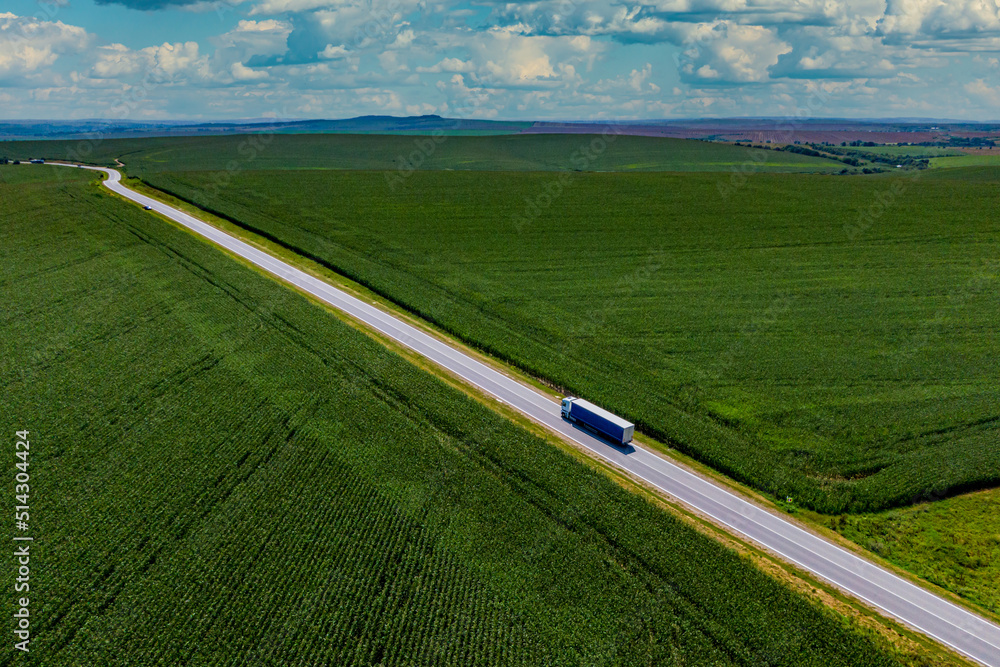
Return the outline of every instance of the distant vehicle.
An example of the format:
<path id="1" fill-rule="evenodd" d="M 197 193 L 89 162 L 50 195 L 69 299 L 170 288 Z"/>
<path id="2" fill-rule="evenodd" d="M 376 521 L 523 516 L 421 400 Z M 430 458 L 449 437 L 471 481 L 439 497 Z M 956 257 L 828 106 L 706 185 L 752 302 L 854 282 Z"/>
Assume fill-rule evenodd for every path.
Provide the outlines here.
<path id="1" fill-rule="evenodd" d="M 44 164 L 44 160 L 42 159 L 31 159 L 30 162 L 32 164 Z"/>
<path id="2" fill-rule="evenodd" d="M 634 428 L 633 424 L 583 399 L 572 397 L 565 397 L 562 401 L 562 417 L 570 421 L 583 424 L 593 429 L 608 438 L 620 444 L 628 444 L 633 438 Z"/>
<path id="3" fill-rule="evenodd" d="M 148 205 L 145 205 L 143 206 L 144 210 L 152 210 L 152 207 Z"/>

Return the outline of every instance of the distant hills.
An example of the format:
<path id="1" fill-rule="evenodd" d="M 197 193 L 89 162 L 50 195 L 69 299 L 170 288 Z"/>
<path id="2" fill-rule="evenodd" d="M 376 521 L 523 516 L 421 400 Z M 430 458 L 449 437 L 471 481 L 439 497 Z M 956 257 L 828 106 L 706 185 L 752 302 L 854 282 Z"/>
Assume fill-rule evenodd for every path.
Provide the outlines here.
<path id="1" fill-rule="evenodd" d="M 641 136 L 712 140 L 786 143 L 871 141 L 877 143 L 947 142 L 951 137 L 968 138 L 1000 137 L 1000 123 L 981 123 L 911 119 L 873 120 L 789 118 L 725 118 L 619 121 L 517 121 L 447 118 L 436 115 L 407 116 L 370 115 L 344 119 L 281 120 L 261 119 L 209 122 L 133 121 L 86 120 L 0 121 L 0 140 L 108 138 L 127 138 L 163 136 L 201 136 L 258 133 L 300 134 L 321 133 L 364 134 L 428 134 L 436 132 L 459 135 L 543 134 L 599 134 L 605 132 Z"/>
<path id="2" fill-rule="evenodd" d="M 384 116 L 362 116 L 348 119 L 280 120 L 263 119 L 213 122 L 173 122 L 165 121 L 143 122 L 95 120 L 67 121 L 0 121 L 0 139 L 64 139 L 87 138 L 97 134 L 107 138 L 128 138 L 140 136 L 201 136 L 223 134 L 262 133 L 327 133 L 378 134 L 428 133 L 436 131 L 459 134 L 514 134 L 531 127 L 533 123 L 529 121 L 500 121 L 444 118 L 436 115 L 406 117 Z"/>

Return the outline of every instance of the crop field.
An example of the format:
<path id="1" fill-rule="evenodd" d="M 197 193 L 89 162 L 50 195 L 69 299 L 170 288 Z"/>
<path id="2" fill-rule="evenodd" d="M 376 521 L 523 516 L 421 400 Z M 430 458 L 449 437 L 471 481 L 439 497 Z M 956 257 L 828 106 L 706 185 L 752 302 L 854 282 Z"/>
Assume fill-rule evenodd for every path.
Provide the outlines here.
<path id="1" fill-rule="evenodd" d="M 891 665 L 898 659 L 884 644 L 761 573 L 745 559 L 434 378 L 298 295 L 139 208 L 98 192 L 90 174 L 47 167 L 0 167 L 0 217 L 7 255 L 0 271 L 4 304 L 0 356 L 5 433 L 29 429 L 31 487 L 33 660 L 53 665 L 318 665 Z M 5 566 L 0 583 L 11 591 L 15 569 Z M 9 643 L 0 665 L 18 662 Z"/>
<path id="2" fill-rule="evenodd" d="M 989 187 L 1000 181 L 1000 163 L 991 165 L 954 168 L 935 169 L 927 172 L 923 175 L 924 180 L 945 182 L 950 181 L 961 181 L 982 183 Z"/>
<path id="3" fill-rule="evenodd" d="M 981 153 L 977 154 L 968 154 L 960 156 L 931 158 L 931 168 L 949 168 L 982 167 L 1000 167 L 1000 151 L 995 155 Z"/>
<path id="4" fill-rule="evenodd" d="M 999 340 L 1000 221 L 995 212 L 995 189 L 978 180 L 945 180 L 923 176 L 862 178 L 755 174 L 730 197 L 720 194 L 729 174 L 580 174 L 564 183 L 545 173 L 418 172 L 393 191 L 377 172 L 245 172 L 227 175 L 227 187 L 211 190 L 217 174 L 201 172 L 150 175 L 148 181 L 335 269 L 485 351 L 631 418 L 644 431 L 758 489 L 801 506 L 831 513 L 874 511 L 1000 483 Z"/>
<path id="5" fill-rule="evenodd" d="M 725 171 L 733 169 L 786 172 L 839 172 L 845 165 L 828 159 L 699 141 L 628 136 L 540 135 L 421 137 L 390 135 L 362 135 L 312 134 L 106 140 L 92 143 L 73 141 L 0 142 L 0 155 L 69 159 L 110 166 L 120 157 L 132 176 L 175 170 L 226 170 L 230 172 L 265 169 L 356 169 L 386 171 L 390 176 L 403 177 L 414 169 L 495 170 L 665 171 Z"/>
<path id="6" fill-rule="evenodd" d="M 962 151 L 954 148 L 950 148 L 929 146 L 905 146 L 882 145 L 871 147 L 836 147 L 850 153 L 875 153 L 887 155 L 904 157 L 908 156 L 917 157 L 938 157 L 959 156 L 966 155 Z"/>
<path id="7" fill-rule="evenodd" d="M 0 184 L 12 185 L 39 183 L 55 184 L 92 179 L 94 174 L 84 171 L 36 165 L 0 165 Z"/>

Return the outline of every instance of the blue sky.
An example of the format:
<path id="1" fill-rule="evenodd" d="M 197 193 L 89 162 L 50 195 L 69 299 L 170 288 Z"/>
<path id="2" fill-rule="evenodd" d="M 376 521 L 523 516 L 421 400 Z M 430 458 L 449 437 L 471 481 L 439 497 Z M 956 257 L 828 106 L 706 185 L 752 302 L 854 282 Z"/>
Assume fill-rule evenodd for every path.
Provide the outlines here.
<path id="1" fill-rule="evenodd" d="M 541 0 L 526 2 L 447 0 L 101 0 L 4 0 L 0 13 L 0 118 L 228 119 L 241 118 L 336 118 L 367 114 L 405 115 L 435 113 L 446 116 L 509 119 L 620 119 L 718 116 L 919 117 L 1000 120 L 1000 0 L 591 0 Z"/>

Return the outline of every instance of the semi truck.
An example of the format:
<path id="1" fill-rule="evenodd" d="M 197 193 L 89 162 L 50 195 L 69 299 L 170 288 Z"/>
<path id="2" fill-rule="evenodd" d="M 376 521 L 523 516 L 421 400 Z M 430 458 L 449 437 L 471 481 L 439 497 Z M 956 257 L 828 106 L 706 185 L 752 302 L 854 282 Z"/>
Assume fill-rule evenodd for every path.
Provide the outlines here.
<path id="1" fill-rule="evenodd" d="M 605 437 L 623 445 L 627 444 L 632 441 L 635 425 L 583 399 L 574 397 L 563 397 L 562 402 L 562 416 L 569 421 L 587 426 Z"/>

